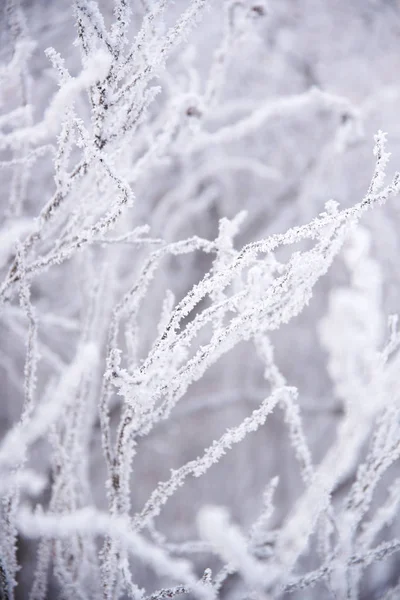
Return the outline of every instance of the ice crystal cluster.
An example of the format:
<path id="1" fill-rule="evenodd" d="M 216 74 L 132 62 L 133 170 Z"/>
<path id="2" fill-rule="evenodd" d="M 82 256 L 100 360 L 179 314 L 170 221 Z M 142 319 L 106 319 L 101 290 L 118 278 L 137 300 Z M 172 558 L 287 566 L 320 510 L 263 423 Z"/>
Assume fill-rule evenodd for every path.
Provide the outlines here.
<path id="1" fill-rule="evenodd" d="M 398 118 L 400 7 L 393 1 L 238 0 L 3 0 L 0 9 L 0 394 L 0 600 L 160 600 L 179 597 L 207 600 L 400 599 L 400 400 L 399 257 L 400 127 Z"/>

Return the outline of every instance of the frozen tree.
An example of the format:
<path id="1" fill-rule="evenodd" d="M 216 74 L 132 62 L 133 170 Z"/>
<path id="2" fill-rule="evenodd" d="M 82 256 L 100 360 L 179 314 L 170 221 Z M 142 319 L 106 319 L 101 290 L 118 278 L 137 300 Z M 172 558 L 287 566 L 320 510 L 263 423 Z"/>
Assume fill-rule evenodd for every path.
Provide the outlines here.
<path id="1" fill-rule="evenodd" d="M 400 334 L 396 316 L 400 278 L 396 269 L 399 175 L 396 171 L 398 88 L 392 82 L 399 9 L 391 3 L 332 3 L 259 1 L 79 0 L 49 4 L 4 0 L 1 17 L 0 116 L 0 163 L 2 214 L 0 231 L 1 409 L 0 470 L 0 598 L 160 600 L 182 595 L 198 598 L 395 598 L 399 594 L 400 394 L 398 387 Z M 337 53 L 337 31 L 351 58 Z M 382 128 L 392 131 L 393 161 Z M 363 71 L 363 50 L 375 60 Z M 46 13 L 54 31 L 40 23 Z"/>

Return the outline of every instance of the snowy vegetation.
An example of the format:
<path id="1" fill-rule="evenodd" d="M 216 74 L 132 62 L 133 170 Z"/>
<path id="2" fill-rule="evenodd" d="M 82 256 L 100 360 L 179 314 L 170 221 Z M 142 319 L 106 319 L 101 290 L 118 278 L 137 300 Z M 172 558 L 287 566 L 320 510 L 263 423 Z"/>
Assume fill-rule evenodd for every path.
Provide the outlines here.
<path id="1" fill-rule="evenodd" d="M 400 334 L 397 318 L 400 278 L 398 270 L 400 174 L 395 171 L 399 143 L 395 120 L 400 92 L 392 83 L 397 64 L 385 71 L 374 48 L 377 38 L 388 58 L 399 11 L 388 2 L 378 12 L 374 2 L 359 3 L 348 36 L 360 42 L 342 62 L 344 79 L 360 78 L 352 93 L 339 79 L 327 81 L 325 67 L 337 49 L 328 32 L 347 20 L 344 0 L 327 7 L 304 0 L 305 20 L 287 2 L 190 0 L 174 3 L 169 0 L 79 0 L 41 5 L 5 0 L 1 16 L 0 125 L 1 228 L 0 233 L 1 420 L 0 439 L 0 599 L 161 599 L 179 596 L 205 599 L 399 598 L 400 504 Z M 393 126 L 393 161 L 390 157 L 381 124 Z M 363 75 L 363 42 L 377 58 Z M 47 30 L 38 24 L 48 10 Z M 324 45 L 312 36 L 325 32 Z M 54 47 L 43 47 L 49 36 Z"/>

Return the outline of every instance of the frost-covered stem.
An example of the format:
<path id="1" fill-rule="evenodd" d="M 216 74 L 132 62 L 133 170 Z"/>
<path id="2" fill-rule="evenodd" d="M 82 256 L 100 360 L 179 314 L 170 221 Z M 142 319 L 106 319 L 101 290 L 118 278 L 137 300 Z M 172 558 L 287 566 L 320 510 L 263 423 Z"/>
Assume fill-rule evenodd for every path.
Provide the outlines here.
<path id="1" fill-rule="evenodd" d="M 29 144 L 25 142 L 20 145 L 14 152 L 14 160 L 16 161 L 14 166 L 11 184 L 11 190 L 8 209 L 8 213 L 10 217 L 20 216 L 25 198 L 29 178 L 31 163 L 24 160 L 29 148 Z M 32 43 L 29 39 L 27 27 L 21 6 L 19 0 L 6 0 L 6 15 L 12 35 L 14 44 L 14 53 L 16 53 L 18 44 L 27 44 Z M 27 66 L 27 60 L 22 60 L 19 64 L 18 74 L 17 72 L 19 102 L 21 106 L 24 126 L 28 127 L 32 125 L 31 96 L 31 78 Z M 25 162 L 24 164 L 18 163 L 18 159 Z"/>
<path id="2" fill-rule="evenodd" d="M 41 211 L 38 218 L 38 226 L 26 239 L 23 243 L 22 250 L 25 254 L 30 250 L 35 242 L 41 239 L 43 229 L 46 223 L 50 221 L 57 210 L 64 202 L 72 188 L 73 182 L 76 181 L 86 173 L 88 166 L 86 161 L 82 161 L 75 168 L 61 189 L 56 192 Z M 0 299 L 3 303 L 9 290 L 15 283 L 20 282 L 20 277 L 18 257 L 16 257 L 9 270 L 4 282 L 0 288 Z M 35 269 L 28 265 L 25 268 L 27 273 L 32 273 Z"/>
<path id="3" fill-rule="evenodd" d="M 191 590 L 187 587 L 180 585 L 181 586 L 176 586 L 172 588 L 166 588 L 159 590 L 155 592 L 149 596 L 148 596 L 143 600 L 163 600 L 172 598 L 178 595 L 185 594 L 189 594 Z"/>
<path id="4" fill-rule="evenodd" d="M 108 333 L 107 356 L 110 360 L 113 351 L 117 349 L 117 342 L 121 320 L 124 316 L 130 319 L 134 318 L 153 278 L 156 270 L 160 265 L 161 260 L 170 254 L 177 256 L 199 250 L 209 253 L 215 251 L 215 243 L 195 236 L 186 240 L 167 245 L 151 253 L 144 264 L 138 277 L 137 282 L 129 289 L 115 308 L 112 315 Z M 115 472 L 115 454 L 111 446 L 109 427 L 109 411 L 108 407 L 112 392 L 112 383 L 115 376 L 111 371 L 110 376 L 104 378 L 103 385 L 99 407 L 99 411 L 102 434 L 103 447 L 110 474 Z M 117 435 L 116 448 L 124 449 L 121 439 L 122 433 Z M 124 418 L 130 421 L 131 417 L 129 412 Z M 109 491 L 113 488 L 112 479 L 109 484 Z M 120 429 L 120 433 L 125 430 Z"/>
<path id="5" fill-rule="evenodd" d="M 167 481 L 162 483 L 153 491 L 142 511 L 133 518 L 132 524 L 135 531 L 140 531 L 152 519 L 160 513 L 162 507 L 171 495 L 184 483 L 186 478 L 190 475 L 197 477 L 202 475 L 225 454 L 226 450 L 231 448 L 233 444 L 239 443 L 245 438 L 248 433 L 255 431 L 264 424 L 268 416 L 273 410 L 283 393 L 294 390 L 284 388 L 283 390 L 278 390 L 265 400 L 258 409 L 254 410 L 251 416 L 246 418 L 240 425 L 230 430 L 210 446 L 200 458 L 191 461 L 172 473 L 171 478 Z"/>
<path id="6" fill-rule="evenodd" d="M 217 289 L 222 289 L 235 277 L 252 262 L 258 253 L 271 253 L 279 247 L 295 243 L 305 239 L 315 239 L 321 230 L 325 229 L 328 225 L 334 225 L 338 228 L 347 222 L 359 219 L 364 212 L 375 204 L 384 202 L 392 195 L 397 194 L 400 188 L 400 178 L 397 174 L 392 183 L 378 195 L 368 195 L 359 203 L 349 209 L 345 209 L 336 215 L 325 214 L 305 225 L 291 228 L 284 234 L 275 234 L 264 240 L 253 242 L 245 246 L 234 261 L 224 271 L 213 276 L 208 273 L 199 284 L 195 285 L 192 289 L 176 307 L 170 320 L 160 339 L 154 344 L 152 353 L 160 350 L 162 342 L 167 342 L 170 335 L 178 329 L 180 321 L 187 316 L 206 295 Z M 150 355 L 148 360 L 152 360 Z"/>
<path id="7" fill-rule="evenodd" d="M 388 542 L 384 542 L 367 552 L 363 553 L 355 554 L 349 557 L 349 565 L 356 565 L 364 568 L 371 564 L 385 559 L 400 551 L 400 540 L 394 539 Z M 333 557 L 331 557 L 324 564 L 314 571 L 310 572 L 305 575 L 291 579 L 292 581 L 277 588 L 277 593 L 281 592 L 292 593 L 314 585 L 319 581 L 326 578 L 331 574 L 333 567 Z"/>
<path id="8" fill-rule="evenodd" d="M 24 274 L 25 255 L 20 247 L 18 259 L 21 280 L 20 287 L 20 303 L 28 319 L 28 335 L 24 374 L 24 401 L 21 418 L 22 427 L 29 424 L 34 406 L 34 398 L 36 383 L 36 374 L 38 358 L 37 337 L 38 324 L 36 315 L 30 299 L 30 283 Z M 16 554 L 17 548 L 17 534 L 15 524 L 16 513 L 20 499 L 20 492 L 17 477 L 3 498 L 3 513 L 2 520 L 3 534 L 1 544 L 1 551 L 6 561 L 5 566 L 9 588 L 8 592 L 10 599 L 13 598 L 13 587 L 17 584 L 15 579 L 18 568 L 18 563 Z M 27 459 L 24 447 L 16 462 L 15 471 L 20 472 Z"/>

